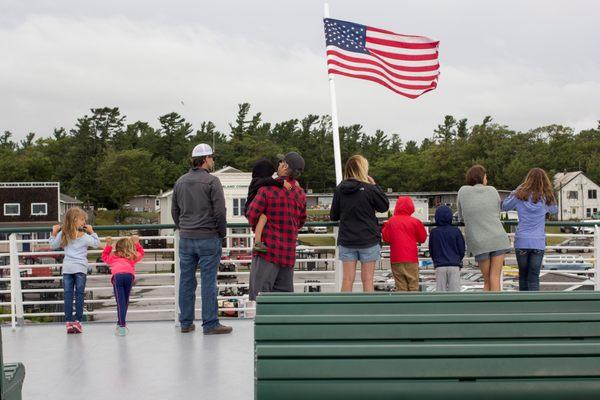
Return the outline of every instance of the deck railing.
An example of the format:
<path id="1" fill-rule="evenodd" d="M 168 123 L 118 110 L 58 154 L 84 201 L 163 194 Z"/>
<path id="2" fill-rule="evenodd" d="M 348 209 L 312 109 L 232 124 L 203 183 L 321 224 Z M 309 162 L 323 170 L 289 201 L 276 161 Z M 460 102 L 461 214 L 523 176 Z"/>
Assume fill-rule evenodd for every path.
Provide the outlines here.
<path id="1" fill-rule="evenodd" d="M 48 227 L 19 227 L 15 228 L 0 228 L 0 232 L 9 235 L 7 240 L 0 240 L 0 320 L 9 319 L 13 328 L 27 320 L 56 320 L 63 316 L 61 257 L 64 252 L 48 250 L 48 239 L 31 239 L 20 235 L 50 231 Z M 96 226 L 95 231 L 102 237 L 110 233 L 113 238 L 120 238 L 122 232 L 129 234 L 142 230 L 159 230 L 159 236 L 140 236 L 146 248 L 144 259 L 137 265 L 136 282 L 133 288 L 129 312 L 130 318 L 151 320 L 172 318 L 177 321 L 179 280 L 178 237 L 173 225 L 128 225 Z M 541 277 L 541 289 L 566 290 L 600 290 L 600 229 L 592 223 L 547 222 L 547 226 L 584 227 L 590 231 L 579 233 L 548 233 L 549 238 L 561 237 L 588 238 L 583 245 L 560 246 L 547 245 Z M 327 233 L 299 233 L 299 240 L 307 243 L 298 245 L 294 279 L 295 291 L 340 291 L 342 272 L 335 243 L 338 224 L 329 222 L 312 222 L 307 224 L 308 228 L 327 227 Z M 253 243 L 253 234 L 239 231 L 248 229 L 248 224 L 228 224 L 228 232 L 223 249 L 224 254 L 218 274 L 219 310 L 223 317 L 253 318 L 254 306 L 247 296 L 251 247 Z M 89 249 L 90 269 L 86 287 L 85 314 L 88 319 L 101 320 L 115 320 L 115 304 L 108 270 L 98 258 L 102 249 Z M 390 275 L 389 248 L 385 245 L 382 249 L 382 260 L 377 263 L 375 287 L 380 290 L 393 290 L 393 280 Z M 465 266 L 461 271 L 462 291 L 482 290 L 481 276 L 472 258 L 465 258 Z M 421 249 L 421 290 L 429 291 L 434 289 L 433 271 L 425 244 Z M 518 270 L 508 267 L 503 269 L 502 290 L 518 290 Z M 506 256 L 506 265 L 516 265 L 514 253 Z M 199 316 L 201 304 L 198 287 L 197 306 Z M 577 251 L 578 255 L 565 255 L 558 252 Z M 358 278 L 354 290 L 361 290 Z M 508 221 L 505 226 L 515 226 L 516 222 Z"/>

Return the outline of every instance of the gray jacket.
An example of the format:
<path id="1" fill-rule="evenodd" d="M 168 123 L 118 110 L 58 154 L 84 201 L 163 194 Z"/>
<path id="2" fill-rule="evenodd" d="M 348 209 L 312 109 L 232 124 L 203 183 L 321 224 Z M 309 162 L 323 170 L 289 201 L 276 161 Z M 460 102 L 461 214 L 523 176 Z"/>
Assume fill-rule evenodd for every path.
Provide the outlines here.
<path id="1" fill-rule="evenodd" d="M 175 184 L 173 191 L 172 208 L 171 212 L 176 227 L 180 232 L 180 238 L 201 239 L 219 237 L 223 238 L 226 234 L 226 210 L 223 190 L 220 180 L 202 168 L 192 169 L 187 173 L 179 178 Z"/>
<path id="2" fill-rule="evenodd" d="M 458 200 L 457 198 L 459 218 L 465 223 L 465 238 L 467 249 L 471 254 L 476 255 L 501 250 L 510 249 L 510 243 L 507 235 L 500 220 L 500 197 L 495 187 L 478 184 L 473 186 L 462 186 L 458 192 Z"/>

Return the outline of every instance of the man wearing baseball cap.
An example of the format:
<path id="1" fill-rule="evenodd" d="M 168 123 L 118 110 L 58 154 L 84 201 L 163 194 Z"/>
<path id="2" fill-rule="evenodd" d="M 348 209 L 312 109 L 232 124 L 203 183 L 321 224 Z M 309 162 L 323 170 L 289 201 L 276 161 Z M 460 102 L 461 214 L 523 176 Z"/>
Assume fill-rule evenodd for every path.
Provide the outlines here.
<path id="1" fill-rule="evenodd" d="M 220 180 L 209 173 L 214 167 L 215 156 L 211 147 L 207 144 L 201 143 L 193 148 L 191 160 L 192 168 L 177 180 L 173 189 L 172 210 L 173 219 L 180 236 L 179 245 L 180 280 L 178 301 L 180 310 L 179 319 L 182 333 L 194 332 L 195 306 L 197 282 L 196 277 L 196 267 L 200 265 L 201 275 L 202 322 L 204 334 L 225 334 L 231 332 L 233 328 L 219 324 L 217 297 L 217 274 L 222 252 L 222 240 L 226 234 L 226 212 L 223 189 Z"/>
<path id="2" fill-rule="evenodd" d="M 269 186 L 261 187 L 248 207 L 246 215 L 251 226 L 255 228 L 262 213 L 268 218 L 262 236 L 267 249 L 266 253 L 253 253 L 250 277 L 249 299 L 254 301 L 259 292 L 293 292 L 293 270 L 295 261 L 298 230 L 304 225 L 306 218 L 306 197 L 303 189 L 297 184 L 296 179 L 303 171 L 305 166 L 304 160 L 297 152 L 290 152 L 283 156 L 279 156 L 279 162 L 277 171 L 278 179 L 287 180 L 292 188 L 288 189 L 276 186 Z"/>

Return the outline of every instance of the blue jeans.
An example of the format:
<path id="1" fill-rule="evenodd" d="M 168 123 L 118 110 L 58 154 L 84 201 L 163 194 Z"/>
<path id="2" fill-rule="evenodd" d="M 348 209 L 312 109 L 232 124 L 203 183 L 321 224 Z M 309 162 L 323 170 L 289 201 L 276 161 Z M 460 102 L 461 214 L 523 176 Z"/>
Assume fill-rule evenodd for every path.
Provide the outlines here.
<path id="1" fill-rule="evenodd" d="M 181 238 L 179 242 L 180 273 L 179 296 L 179 303 L 180 311 L 179 320 L 182 327 L 189 327 L 195 319 L 195 306 L 197 282 L 196 275 L 196 268 L 200 264 L 201 279 L 202 325 L 205 332 L 219 326 L 217 297 L 218 293 L 217 282 L 217 274 L 222 252 L 222 242 L 220 238 L 198 239 Z"/>
<path id="2" fill-rule="evenodd" d="M 515 249 L 516 257 L 519 269 L 519 291 L 539 291 L 539 279 L 540 271 L 544 255 L 544 250 L 536 249 Z"/>
<path id="3" fill-rule="evenodd" d="M 134 281 L 134 276 L 129 273 L 118 273 L 113 276 L 111 280 L 113 285 L 117 307 L 117 315 L 118 325 L 122 327 L 126 327 L 126 316 L 128 308 L 131 289 Z"/>
<path id="4" fill-rule="evenodd" d="M 82 321 L 83 317 L 83 311 L 86 281 L 87 277 L 85 273 L 75 273 L 71 274 L 63 274 L 64 298 L 64 307 L 65 319 L 67 322 Z M 75 318 L 73 318 L 73 299 L 75 296 Z"/>

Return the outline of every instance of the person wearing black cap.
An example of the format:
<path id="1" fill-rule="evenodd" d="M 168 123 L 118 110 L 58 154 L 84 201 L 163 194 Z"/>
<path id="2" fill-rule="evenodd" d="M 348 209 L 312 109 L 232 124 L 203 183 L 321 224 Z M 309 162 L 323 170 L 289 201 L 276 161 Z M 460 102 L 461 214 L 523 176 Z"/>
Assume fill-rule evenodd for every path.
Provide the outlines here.
<path id="1" fill-rule="evenodd" d="M 288 182 L 292 188 L 288 189 L 276 186 L 264 186 L 259 189 L 253 201 L 249 204 L 246 215 L 251 226 L 255 230 L 262 215 L 266 216 L 267 220 L 262 239 L 266 247 L 266 253 L 254 252 L 252 262 L 250 277 L 249 299 L 254 301 L 259 292 L 293 292 L 293 269 L 295 262 L 298 230 L 303 226 L 306 219 L 306 197 L 304 191 L 297 183 L 296 179 L 304 169 L 304 160 L 297 152 L 291 152 L 279 157 L 279 163 L 277 169 L 278 180 Z"/>

